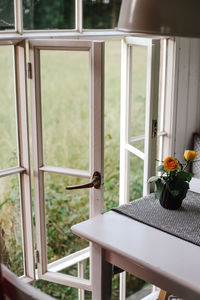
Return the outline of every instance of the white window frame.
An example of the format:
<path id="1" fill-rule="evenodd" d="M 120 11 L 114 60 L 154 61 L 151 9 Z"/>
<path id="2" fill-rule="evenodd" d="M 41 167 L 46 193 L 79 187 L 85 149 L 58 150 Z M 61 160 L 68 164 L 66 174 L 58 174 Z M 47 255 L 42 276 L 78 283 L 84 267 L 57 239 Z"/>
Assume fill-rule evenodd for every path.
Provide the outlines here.
<path id="1" fill-rule="evenodd" d="M 24 260 L 24 274 L 21 278 L 26 281 L 32 281 L 35 277 L 35 264 L 34 253 L 33 232 L 32 207 L 31 184 L 30 156 L 29 145 L 28 115 L 27 95 L 26 78 L 25 44 L 24 40 L 18 43 L 15 41 L 7 42 L 5 41 L 0 44 L 3 45 L 13 45 L 14 49 L 13 53 L 14 59 L 14 71 L 15 89 L 16 111 L 17 134 L 18 148 L 18 166 L 0 171 L 0 177 L 9 176 L 15 174 L 19 174 L 20 194 L 21 205 L 22 225 L 22 244 Z"/>
<path id="2" fill-rule="evenodd" d="M 119 200 L 120 204 L 125 204 L 129 202 L 129 189 L 130 167 L 130 157 L 131 153 L 135 155 L 140 159 L 144 160 L 143 191 L 144 196 L 150 192 L 150 187 L 147 182 L 149 178 L 155 174 L 156 159 L 157 137 L 160 137 L 159 152 L 160 150 L 159 157 L 162 161 L 163 145 L 163 138 L 167 135 L 164 129 L 165 96 L 165 91 L 166 85 L 162 83 L 166 76 L 166 57 L 167 43 L 165 39 L 163 42 L 163 50 L 162 73 L 160 77 L 159 77 L 160 65 L 160 39 L 150 38 L 127 37 L 122 40 L 121 78 L 121 101 L 120 134 L 120 195 Z M 131 88 L 132 80 L 131 76 L 132 60 L 133 60 L 131 47 L 135 45 L 147 47 L 147 63 L 146 86 L 146 102 L 145 125 L 145 135 L 132 138 L 130 135 L 131 117 L 131 104 Z M 159 79 L 162 81 L 161 92 L 161 96 L 160 113 L 161 117 L 159 130 L 156 136 L 153 137 L 153 120 L 158 121 L 158 110 L 159 88 Z M 120 274 L 120 300 L 124 300 L 126 295 L 126 273 L 124 272 Z M 144 153 L 132 145 L 131 143 L 142 140 L 145 141 Z M 154 287 L 149 299 L 154 299 L 157 295 L 158 291 Z"/>
<path id="3" fill-rule="evenodd" d="M 75 0 L 75 23 L 76 25 L 74 30 L 41 30 L 27 31 L 23 30 L 22 0 L 14 0 L 15 6 L 15 30 L 0 32 L 0 45 L 9 44 L 16 44 L 15 48 L 18 49 L 16 57 L 16 76 L 20 78 L 16 85 L 17 97 L 21 97 L 21 101 L 23 101 L 23 105 L 18 105 L 19 136 L 21 141 L 19 144 L 20 154 L 22 150 L 29 155 L 20 158 L 22 167 L 12 168 L 12 169 L 0 171 L 0 177 L 12 174 L 19 173 L 21 178 L 22 196 L 24 221 L 23 222 L 24 231 L 25 265 L 25 273 L 24 280 L 29 281 L 35 279 L 34 270 L 33 241 L 27 243 L 27 238 L 30 241 L 30 235 L 32 238 L 32 224 L 30 223 L 31 209 L 31 193 L 29 196 L 29 191 L 31 190 L 30 179 L 29 151 L 27 111 L 22 113 L 22 107 L 26 107 L 26 81 L 25 77 L 26 71 L 26 65 L 24 60 L 25 54 L 25 41 L 28 39 L 34 40 L 36 38 L 44 39 L 48 38 L 79 39 L 87 39 L 96 40 L 100 39 L 109 40 L 120 40 L 130 35 L 125 33 L 114 30 L 84 30 L 82 24 L 83 11 L 82 10 L 82 0 Z M 159 135 L 161 136 L 160 143 L 160 157 L 169 149 L 173 148 L 172 128 L 169 128 L 169 121 L 166 125 L 166 118 L 164 118 L 165 104 L 166 99 L 169 100 L 167 105 L 170 105 L 169 116 L 172 109 L 175 113 L 175 106 L 173 102 L 174 98 L 170 94 L 173 88 L 172 80 L 175 70 L 175 44 L 173 40 L 168 40 L 165 47 L 166 51 L 163 57 L 167 57 L 165 70 L 163 71 L 163 75 L 167 83 L 172 85 L 163 87 L 162 106 L 162 112 L 163 118 L 161 122 L 161 127 Z M 49 264 L 48 269 L 52 271 L 58 271 L 72 265 L 77 263 L 79 276 L 82 277 L 83 271 L 83 261 L 89 257 L 89 248 L 77 254 L 73 254 L 65 259 Z M 125 99 L 130 91 L 124 79 L 128 79 L 128 74 L 125 70 L 130 65 L 128 48 L 123 43 L 122 50 L 122 56 L 126 63 L 125 68 L 122 64 L 122 91 L 121 98 Z M 51 172 L 61 174 L 65 174 L 66 170 L 49 166 L 43 166 L 41 172 Z M 120 300 L 125 300 L 124 288 L 121 284 Z M 84 299 L 83 290 L 79 288 L 79 300 Z M 120 203 L 123 203 L 121 199 L 128 199 L 128 195 L 124 196 L 120 196 Z M 143 34 L 139 40 L 145 39 Z M 165 130 L 169 133 L 167 139 Z M 25 195 L 29 200 L 25 202 Z M 89 174 L 85 174 L 84 177 L 89 177 Z M 147 166 L 145 170 L 150 170 Z M 20 90 L 25 92 L 21 94 Z M 123 115 L 123 106 L 121 112 Z M 125 168 L 128 165 L 124 164 Z M 22 136 L 24 137 L 22 143 Z M 138 154 L 144 155 L 138 152 Z M 122 194 L 120 189 L 120 195 Z"/>
<path id="4" fill-rule="evenodd" d="M 94 188 L 90 190 L 90 217 L 93 217 L 103 212 L 103 191 L 104 179 L 103 169 L 104 125 L 104 91 L 103 87 L 104 77 L 104 42 L 99 41 L 49 40 L 29 40 L 31 71 L 31 91 L 32 113 L 32 132 L 33 154 L 34 191 L 36 225 L 37 253 L 38 258 L 37 267 L 38 265 L 37 273 L 38 279 L 41 279 L 86 290 L 91 291 L 91 281 L 80 277 L 77 277 L 55 272 L 55 268 L 59 271 L 74 264 L 78 264 L 79 274 L 81 277 L 83 273 L 83 261 L 89 257 L 90 249 L 87 248 L 77 252 L 48 265 L 47 262 L 46 237 L 44 182 L 44 172 L 81 177 L 90 179 L 96 170 L 101 174 L 101 186 L 98 190 Z M 42 118 L 40 64 L 40 50 L 79 51 L 87 51 L 89 54 L 90 78 L 89 95 L 90 100 L 89 104 L 90 110 L 90 142 L 89 149 L 90 153 L 89 170 L 87 171 L 48 166 L 44 164 L 43 155 Z"/>

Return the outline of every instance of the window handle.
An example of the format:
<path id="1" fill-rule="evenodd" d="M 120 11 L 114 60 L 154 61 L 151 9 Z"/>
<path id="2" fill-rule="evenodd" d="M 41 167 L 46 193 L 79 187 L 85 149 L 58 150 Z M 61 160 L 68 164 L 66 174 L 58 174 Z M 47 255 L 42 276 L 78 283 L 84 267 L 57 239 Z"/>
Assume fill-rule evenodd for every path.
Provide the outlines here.
<path id="1" fill-rule="evenodd" d="M 86 184 L 78 185 L 71 186 L 67 186 L 66 189 L 69 190 L 81 189 L 90 188 L 95 187 L 93 188 L 99 189 L 101 184 L 101 174 L 97 171 L 95 171 L 92 177 L 92 181 Z"/>

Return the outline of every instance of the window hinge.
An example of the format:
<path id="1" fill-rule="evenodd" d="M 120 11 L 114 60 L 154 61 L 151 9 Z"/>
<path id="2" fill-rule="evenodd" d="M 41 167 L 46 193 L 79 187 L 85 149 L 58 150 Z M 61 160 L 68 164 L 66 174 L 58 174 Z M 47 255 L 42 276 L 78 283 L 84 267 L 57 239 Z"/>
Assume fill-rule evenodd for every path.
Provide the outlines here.
<path id="1" fill-rule="evenodd" d="M 30 62 L 28 62 L 27 65 L 27 75 L 30 80 L 32 77 L 32 66 Z"/>
<path id="2" fill-rule="evenodd" d="M 35 257 L 35 262 L 38 263 L 39 263 L 39 251 L 37 250 L 34 251 Z"/>
<path id="3" fill-rule="evenodd" d="M 158 124 L 157 120 L 152 120 L 152 138 L 158 137 L 157 136 L 158 126 Z"/>

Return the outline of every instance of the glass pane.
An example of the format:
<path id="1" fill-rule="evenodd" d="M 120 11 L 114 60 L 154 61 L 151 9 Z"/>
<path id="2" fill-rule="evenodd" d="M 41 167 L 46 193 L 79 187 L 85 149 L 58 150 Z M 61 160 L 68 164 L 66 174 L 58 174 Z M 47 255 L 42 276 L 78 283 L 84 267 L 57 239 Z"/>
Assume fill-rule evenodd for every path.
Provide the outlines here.
<path id="1" fill-rule="evenodd" d="M 89 168 L 89 82 L 89 56 L 88 52 L 73 51 L 41 51 L 41 71 L 43 114 L 43 126 L 44 156 L 45 164 L 63 167 L 88 170 Z"/>
<path id="2" fill-rule="evenodd" d="M 55 298 L 55 299 L 64 300 L 78 300 L 78 290 L 75 288 L 74 288 L 67 286 L 63 286 L 63 285 L 50 282 L 43 280 L 37 280 L 37 281 L 33 283 L 33 286 L 39 289 L 45 293 Z"/>
<path id="3" fill-rule="evenodd" d="M 72 234 L 70 229 L 72 225 L 79 223 L 89 218 L 89 191 L 85 189 L 84 190 L 68 191 L 64 188 L 68 185 L 72 185 L 84 183 L 88 182 L 88 179 L 73 178 L 73 177 L 57 175 L 47 173 L 45 176 L 45 191 L 46 209 L 47 247 L 48 263 L 52 262 L 58 259 L 82 249 L 88 246 L 88 242 Z"/>
<path id="4" fill-rule="evenodd" d="M 104 193 L 104 204 L 106 212 L 115 206 L 118 206 L 119 196 L 119 168 L 120 146 L 120 132 L 119 128 L 120 120 L 120 79 L 121 45 L 120 41 L 106 41 L 105 44 L 105 119 L 105 144 L 104 149 L 105 153 L 104 158 L 104 182 L 105 186 Z"/>
<path id="5" fill-rule="evenodd" d="M 0 179 L 0 227 L 1 249 L 1 259 L 4 264 L 12 271 L 18 276 L 24 275 L 23 258 L 22 239 L 21 216 L 20 201 L 19 182 L 18 175 L 13 175 L 6 177 Z"/>
<path id="6" fill-rule="evenodd" d="M 1 0 L 0 3 L 0 30 L 11 30 L 15 29 L 14 18 L 14 0 Z"/>
<path id="7" fill-rule="evenodd" d="M 131 97 L 131 128 L 130 133 L 131 137 L 136 136 L 144 135 L 145 133 L 145 126 L 146 92 L 146 87 L 147 65 L 147 47 L 139 46 L 132 46 L 132 81 L 131 92 L 132 90 Z"/>
<path id="8" fill-rule="evenodd" d="M 1 46 L 0 49 L 0 108 L 1 106 L 0 113 L 0 169 L 4 169 L 18 165 L 17 154 L 16 124 L 15 100 L 14 87 L 13 57 L 13 46 Z"/>
<path id="9" fill-rule="evenodd" d="M 130 153 L 130 173 L 129 192 L 129 197 L 130 197 L 129 201 L 132 201 L 141 197 L 142 197 L 143 193 L 143 175 L 144 165 L 144 161 L 136 156 L 134 154 Z"/>
<path id="10" fill-rule="evenodd" d="M 93 29 L 111 29 L 116 27 L 117 25 L 120 7 L 121 5 L 121 0 L 83 0 L 83 26 L 84 28 Z"/>
<path id="11" fill-rule="evenodd" d="M 23 0 L 23 9 L 24 25 L 24 29 L 29 30 L 55 29 L 75 29 L 75 0 L 66 0 L 68 1 L 60 0 L 55 1 L 47 0 Z"/>

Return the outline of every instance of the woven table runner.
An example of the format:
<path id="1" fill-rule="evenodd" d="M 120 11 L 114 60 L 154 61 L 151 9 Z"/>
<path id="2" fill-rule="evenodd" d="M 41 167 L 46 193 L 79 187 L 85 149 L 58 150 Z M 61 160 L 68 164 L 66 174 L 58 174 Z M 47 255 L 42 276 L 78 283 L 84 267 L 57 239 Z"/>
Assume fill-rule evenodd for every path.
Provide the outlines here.
<path id="1" fill-rule="evenodd" d="M 156 200 L 154 194 L 151 194 L 142 198 L 133 201 L 128 204 L 122 205 L 117 208 L 111 209 L 114 211 L 129 217 L 133 219 L 141 222 L 145 224 L 163 231 L 187 241 L 200 246 L 200 194 L 190 191 L 189 190 L 186 197 L 183 201 L 182 207 L 177 210 L 171 210 L 165 209 L 160 205 L 159 200 Z"/>

